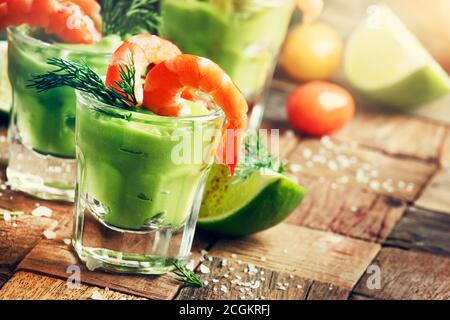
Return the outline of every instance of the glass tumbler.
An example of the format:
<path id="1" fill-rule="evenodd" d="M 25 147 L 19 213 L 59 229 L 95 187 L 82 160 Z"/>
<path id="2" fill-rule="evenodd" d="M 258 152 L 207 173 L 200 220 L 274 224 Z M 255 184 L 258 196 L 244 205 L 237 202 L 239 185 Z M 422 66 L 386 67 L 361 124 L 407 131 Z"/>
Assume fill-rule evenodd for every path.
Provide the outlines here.
<path id="1" fill-rule="evenodd" d="M 207 174 L 214 159 L 225 117 L 221 109 L 213 110 L 210 115 L 191 117 L 165 117 L 152 114 L 125 110 L 106 105 L 84 93 L 77 92 L 76 150 L 78 165 L 73 245 L 77 253 L 90 269 L 98 268 L 116 272 L 150 274 L 160 274 L 172 269 L 174 261 L 185 262 L 190 252 Z"/>
<path id="2" fill-rule="evenodd" d="M 19 190 L 44 199 L 74 201 L 74 196 L 76 173 L 75 148 L 75 91 L 67 86 L 43 92 L 28 87 L 29 81 L 33 75 L 40 74 L 57 69 L 47 64 L 47 59 L 53 57 L 63 58 L 67 60 L 79 60 L 84 59 L 92 69 L 104 75 L 110 59 L 110 54 L 86 50 L 76 50 L 72 47 L 57 43 L 51 44 L 33 37 L 27 28 L 21 27 L 11 27 L 7 29 L 8 47 L 8 71 L 13 93 L 13 98 L 8 136 L 9 144 L 9 164 L 7 168 L 7 177 L 12 189 Z"/>
<path id="3" fill-rule="evenodd" d="M 249 127 L 254 129 L 260 126 L 264 109 L 263 102 L 266 92 L 272 78 L 279 51 L 285 37 L 295 4 L 293 0 L 163 0 L 161 5 L 162 23 L 161 32 L 162 36 L 174 42 L 183 52 L 206 57 L 219 64 L 230 76 L 244 94 L 250 106 Z"/>

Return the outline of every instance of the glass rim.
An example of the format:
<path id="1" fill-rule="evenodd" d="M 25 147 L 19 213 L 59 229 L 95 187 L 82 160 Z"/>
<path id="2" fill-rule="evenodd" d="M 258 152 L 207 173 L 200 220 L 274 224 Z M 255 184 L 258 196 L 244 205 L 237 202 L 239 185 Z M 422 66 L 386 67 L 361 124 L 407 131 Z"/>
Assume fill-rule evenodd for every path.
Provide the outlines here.
<path id="1" fill-rule="evenodd" d="M 131 114 L 132 118 L 128 121 L 154 121 L 177 122 L 205 122 L 217 119 L 221 117 L 225 117 L 224 111 L 220 108 L 213 112 L 205 115 L 193 116 L 181 116 L 177 117 L 163 116 L 155 114 L 144 113 L 131 110 L 124 109 L 114 106 L 110 105 L 99 100 L 87 93 L 76 89 L 75 92 L 77 100 L 86 105 L 103 109 L 110 109 L 122 115 L 125 114 Z"/>
<path id="2" fill-rule="evenodd" d="M 60 44 L 47 42 L 43 40 L 34 37 L 24 32 L 17 26 L 9 26 L 6 28 L 7 34 L 11 34 L 14 37 L 22 41 L 44 49 L 48 49 L 63 50 L 68 51 L 74 53 L 80 53 L 88 55 L 102 56 L 109 57 L 112 55 L 112 52 L 93 52 L 88 49 L 78 48 L 73 48 L 65 47 L 63 42 Z M 85 44 L 78 44 L 81 45 L 87 45 Z"/>

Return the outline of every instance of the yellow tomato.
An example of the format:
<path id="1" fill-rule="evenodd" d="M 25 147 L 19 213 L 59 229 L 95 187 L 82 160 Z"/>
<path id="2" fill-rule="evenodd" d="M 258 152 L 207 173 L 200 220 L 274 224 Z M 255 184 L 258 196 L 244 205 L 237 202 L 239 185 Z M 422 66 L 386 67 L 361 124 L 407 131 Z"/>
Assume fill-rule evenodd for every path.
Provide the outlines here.
<path id="1" fill-rule="evenodd" d="M 281 63 L 283 67 L 289 75 L 299 80 L 318 80 L 330 78 L 336 71 L 340 65 L 343 49 L 343 41 L 339 34 L 329 26 L 321 22 L 311 24 L 297 25 L 288 34 L 281 56 Z"/>

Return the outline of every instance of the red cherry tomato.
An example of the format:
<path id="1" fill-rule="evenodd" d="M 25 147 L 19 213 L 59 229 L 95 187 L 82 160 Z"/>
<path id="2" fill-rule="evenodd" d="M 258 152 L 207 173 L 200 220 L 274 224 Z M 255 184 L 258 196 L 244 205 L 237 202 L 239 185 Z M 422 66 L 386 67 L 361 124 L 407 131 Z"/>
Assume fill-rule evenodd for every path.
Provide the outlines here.
<path id="1" fill-rule="evenodd" d="M 341 127 L 349 121 L 353 117 L 355 109 L 355 104 L 353 99 L 349 92 L 340 86 L 328 82 L 320 81 L 314 81 L 303 85 L 298 88 L 289 96 L 287 104 L 287 113 L 288 119 L 292 126 L 300 131 L 308 134 L 322 136 L 330 133 Z"/>

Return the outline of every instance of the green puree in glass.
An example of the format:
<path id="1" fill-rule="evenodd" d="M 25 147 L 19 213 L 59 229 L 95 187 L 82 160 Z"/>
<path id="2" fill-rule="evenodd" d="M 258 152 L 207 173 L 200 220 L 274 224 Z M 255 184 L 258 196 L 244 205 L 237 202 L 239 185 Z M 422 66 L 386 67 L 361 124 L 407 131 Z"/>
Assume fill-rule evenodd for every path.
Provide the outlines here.
<path id="1" fill-rule="evenodd" d="M 84 59 L 92 68 L 101 74 L 105 74 L 110 59 L 110 55 L 121 42 L 120 36 L 106 36 L 98 43 L 91 45 L 64 44 L 55 42 L 50 45 L 28 35 L 30 31 L 27 27 L 15 28 L 14 35 L 9 35 L 15 39 L 9 42 L 8 51 L 9 64 L 8 69 L 9 77 L 14 89 L 13 96 L 14 100 L 13 121 L 17 122 L 22 141 L 26 145 L 41 153 L 70 158 L 75 158 L 75 94 L 73 89 L 66 87 L 54 89 L 44 92 L 37 92 L 36 89 L 27 88 L 28 81 L 33 75 L 45 73 L 55 68 L 45 63 L 49 57 L 58 57 L 70 60 L 77 60 Z"/>
<path id="2" fill-rule="evenodd" d="M 201 154 L 207 153 L 210 158 L 200 162 L 188 161 L 182 163 L 173 161 L 173 152 L 177 152 L 180 140 L 176 138 L 179 134 L 194 139 L 194 127 L 192 122 L 184 122 L 178 118 L 171 118 L 152 116 L 150 120 L 145 120 L 145 114 L 123 111 L 124 115 L 133 114 L 129 120 L 121 119 L 78 102 L 77 111 L 77 156 L 82 174 L 78 182 L 78 191 L 88 204 L 91 211 L 107 224 L 123 229 L 140 230 L 146 229 L 145 225 L 151 225 L 174 228 L 182 225 L 190 213 L 199 182 L 208 163 L 213 160 L 213 151 L 209 140 L 201 142 Z M 203 129 L 220 129 L 223 121 L 221 117 L 214 120 L 199 122 Z M 206 112 L 197 106 L 193 106 L 193 115 L 200 115 Z M 144 119 L 140 122 L 135 119 L 142 115 Z M 192 140 L 192 149 L 199 140 Z M 198 152 L 198 144 L 196 149 L 191 152 Z M 99 213 L 98 206 L 102 208 Z M 175 130 L 178 135 L 174 135 Z"/>
<path id="3" fill-rule="evenodd" d="M 269 72 L 270 72 L 289 23 L 292 11 L 292 2 L 283 0 L 284 5 L 272 5 L 267 3 L 271 1 L 229 0 L 209 0 L 205 1 L 193 0 L 163 0 L 162 5 L 162 36 L 174 42 L 184 52 L 206 57 L 219 64 L 232 78 L 249 100 L 261 92 Z"/>

